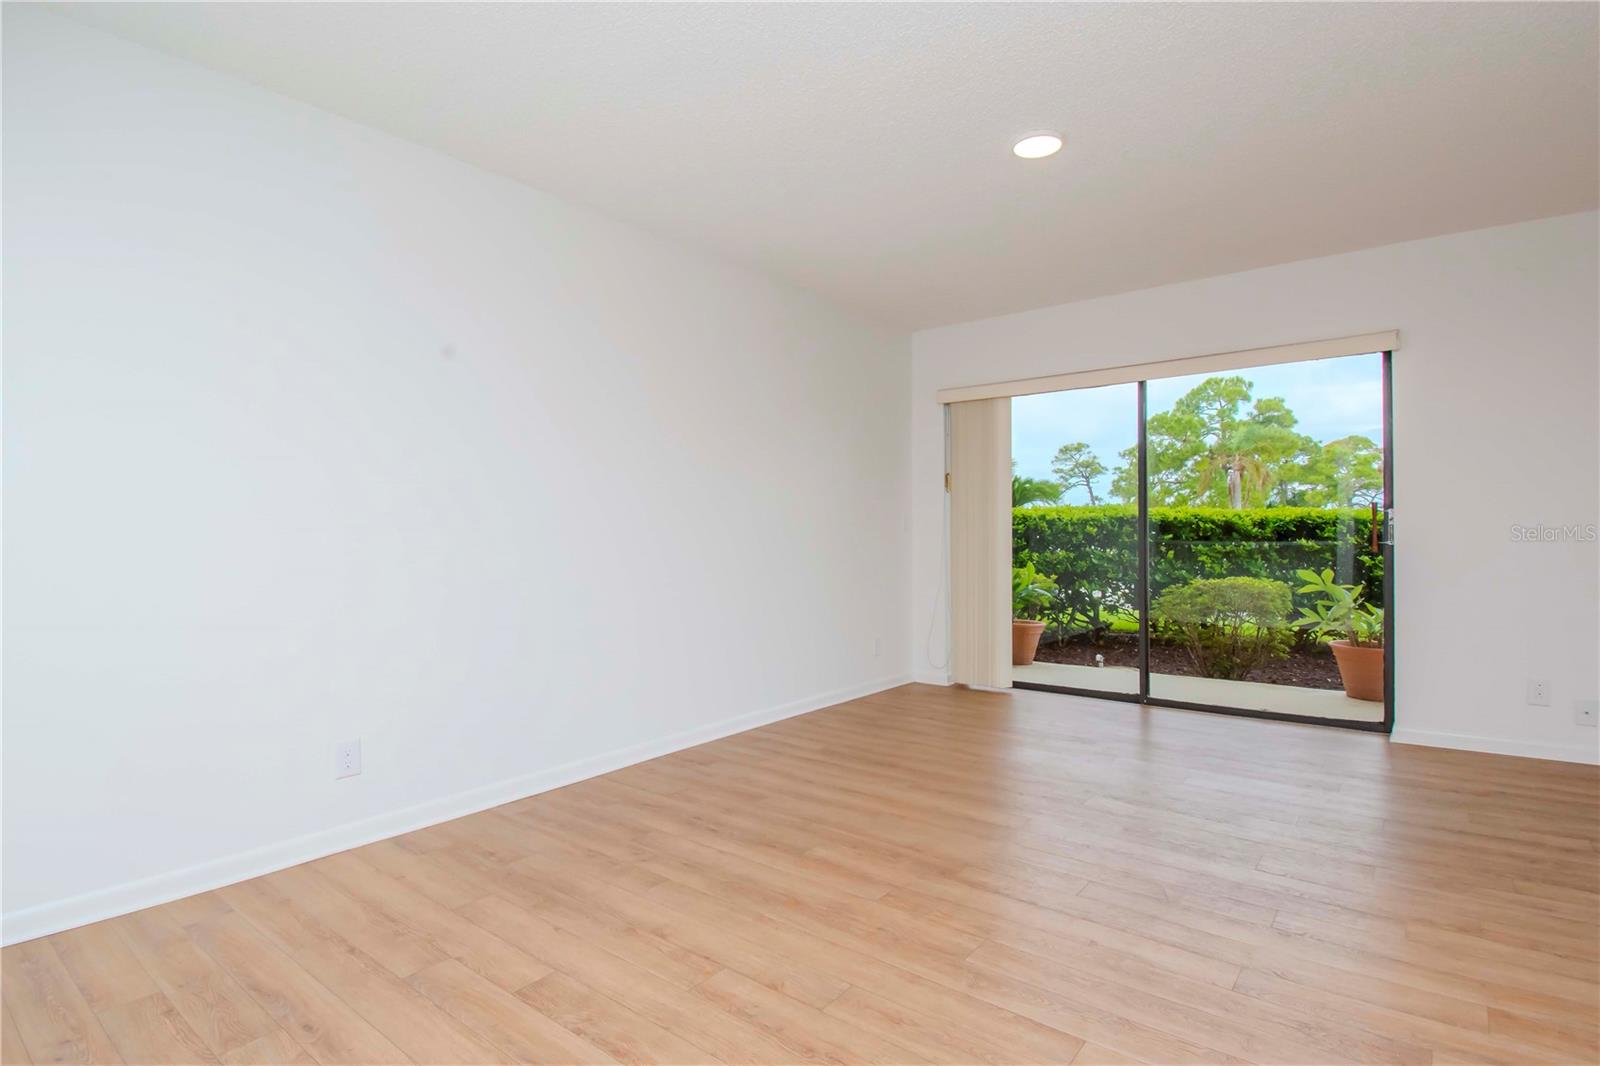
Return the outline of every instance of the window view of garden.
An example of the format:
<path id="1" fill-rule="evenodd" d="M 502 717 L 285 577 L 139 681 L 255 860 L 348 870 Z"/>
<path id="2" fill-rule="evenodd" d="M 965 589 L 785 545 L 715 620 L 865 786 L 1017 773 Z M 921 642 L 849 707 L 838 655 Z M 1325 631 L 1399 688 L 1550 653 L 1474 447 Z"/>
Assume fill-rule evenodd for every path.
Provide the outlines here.
<path id="1" fill-rule="evenodd" d="M 1240 373 L 1153 380 L 1147 384 L 1147 469 L 1149 512 L 1149 695 L 1177 701 L 1315 716 L 1381 720 L 1383 661 L 1381 515 L 1384 506 L 1382 356 L 1370 355 L 1257 368 Z M 1019 621 L 1013 642 L 1038 632 L 1031 667 L 1022 647 L 1014 647 L 1017 680 L 1080 689 L 1138 694 L 1140 651 L 1137 386 L 1132 384 L 1016 398 L 1013 402 L 1014 612 Z"/>

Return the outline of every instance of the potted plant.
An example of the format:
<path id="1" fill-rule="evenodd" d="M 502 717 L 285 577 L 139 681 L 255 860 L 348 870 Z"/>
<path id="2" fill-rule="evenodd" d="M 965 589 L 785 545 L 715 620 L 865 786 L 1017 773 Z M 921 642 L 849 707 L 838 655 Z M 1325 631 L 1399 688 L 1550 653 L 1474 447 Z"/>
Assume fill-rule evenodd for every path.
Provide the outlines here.
<path id="1" fill-rule="evenodd" d="M 1336 637 L 1330 643 L 1347 696 L 1357 699 L 1381 702 L 1384 698 L 1384 675 L 1385 659 L 1383 610 L 1365 602 L 1365 586 L 1337 584 L 1332 569 L 1315 572 L 1305 568 L 1296 572 L 1305 583 L 1296 591 L 1315 594 L 1320 598 L 1310 607 L 1304 607 L 1294 625 L 1308 629 L 1315 634 Z"/>
<path id="2" fill-rule="evenodd" d="M 1028 665 L 1033 661 L 1046 623 L 1036 618 L 1050 606 L 1057 584 L 1051 579 L 1038 573 L 1033 563 L 1020 568 L 1013 567 L 1013 620 L 1012 624 L 1013 652 L 1012 665 Z"/>

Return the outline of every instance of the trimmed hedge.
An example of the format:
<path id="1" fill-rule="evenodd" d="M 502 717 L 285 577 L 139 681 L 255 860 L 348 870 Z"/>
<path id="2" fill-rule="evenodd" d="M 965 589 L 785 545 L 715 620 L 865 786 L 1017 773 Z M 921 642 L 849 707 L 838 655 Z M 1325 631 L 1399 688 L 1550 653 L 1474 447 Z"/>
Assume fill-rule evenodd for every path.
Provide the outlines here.
<path id="1" fill-rule="evenodd" d="M 1245 509 L 1156 507 L 1151 508 L 1151 599 L 1170 587 L 1199 579 L 1245 576 L 1280 580 L 1297 589 L 1296 570 L 1332 568 L 1342 583 L 1366 583 L 1370 603 L 1383 602 L 1382 557 L 1370 552 L 1370 516 L 1367 510 L 1279 507 Z M 1020 507 L 1013 510 L 1014 565 L 1031 564 L 1058 584 L 1051 608 L 1043 616 L 1053 629 L 1064 632 L 1105 628 L 1114 615 L 1136 615 L 1137 562 L 1137 511 L 1132 505 Z M 1311 597 L 1295 594 L 1295 606 L 1309 605 Z"/>

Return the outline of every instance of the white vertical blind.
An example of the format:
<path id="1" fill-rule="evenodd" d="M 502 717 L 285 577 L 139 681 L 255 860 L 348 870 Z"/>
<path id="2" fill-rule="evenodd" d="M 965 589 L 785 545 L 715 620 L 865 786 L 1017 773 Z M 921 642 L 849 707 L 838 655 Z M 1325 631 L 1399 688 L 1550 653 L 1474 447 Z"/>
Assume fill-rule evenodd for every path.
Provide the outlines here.
<path id="1" fill-rule="evenodd" d="M 1011 400 L 1007 397 L 950 404 L 950 519 L 951 675 L 954 682 L 985 688 L 1009 688 L 1011 684 L 1011 519 Z"/>

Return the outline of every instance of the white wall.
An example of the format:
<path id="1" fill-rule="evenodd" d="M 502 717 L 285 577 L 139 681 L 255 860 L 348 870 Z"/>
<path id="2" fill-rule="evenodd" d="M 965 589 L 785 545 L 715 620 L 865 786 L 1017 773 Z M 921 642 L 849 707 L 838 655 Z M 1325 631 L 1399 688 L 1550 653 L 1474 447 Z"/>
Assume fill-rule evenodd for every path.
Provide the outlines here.
<path id="1" fill-rule="evenodd" d="M 907 674 L 908 344 L 808 297 L 386 135 L 38 12 L 6 5 L 4 58 L 5 370 L 4 927 L 10 941 L 176 896 L 504 800 L 660 751 L 883 686 Z M 365 774 L 335 782 L 331 745 L 356 736 L 365 742 Z"/>
<path id="2" fill-rule="evenodd" d="M 944 621 L 933 600 L 941 583 L 942 421 L 934 393 L 940 388 L 1143 362 L 1398 328 L 1403 338 L 1394 362 L 1397 655 L 1396 740 L 1590 762 L 1597 760 L 1597 731 L 1575 724 L 1573 700 L 1596 698 L 1600 549 L 1594 542 L 1529 543 L 1513 540 L 1513 524 L 1557 526 L 1600 522 L 1597 398 L 1600 351 L 1596 214 L 1588 213 L 1419 241 L 1120 295 L 922 332 L 913 337 L 913 655 L 920 680 L 944 681 Z M 1554 706 L 1527 707 L 1524 686 L 1530 676 L 1552 681 Z"/>

